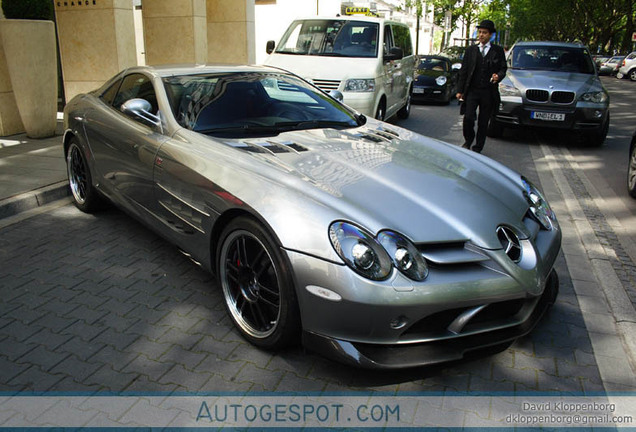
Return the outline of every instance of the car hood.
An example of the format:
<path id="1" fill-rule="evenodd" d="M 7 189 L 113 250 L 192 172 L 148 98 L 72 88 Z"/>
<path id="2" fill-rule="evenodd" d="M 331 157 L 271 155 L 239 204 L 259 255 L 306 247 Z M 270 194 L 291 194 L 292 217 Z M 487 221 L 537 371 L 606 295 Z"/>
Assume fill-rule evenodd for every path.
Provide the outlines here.
<path id="1" fill-rule="evenodd" d="M 441 71 L 425 70 L 421 69 L 416 72 L 415 76 L 418 83 L 423 84 L 431 84 L 435 83 L 435 79 L 446 74 L 446 72 Z"/>
<path id="2" fill-rule="evenodd" d="M 371 125 L 351 130 L 320 129 L 285 133 L 273 138 L 225 140 L 225 144 L 236 148 L 256 159 L 263 166 L 250 168 L 266 178 L 268 183 L 284 186 L 282 192 L 297 191 L 300 200 L 319 202 L 321 208 L 330 207 L 329 217 L 353 221 L 376 233 L 383 229 L 397 230 L 417 242 L 471 241 L 479 246 L 490 249 L 502 248 L 496 236 L 496 228 L 502 224 L 514 226 L 527 235 L 526 228 L 522 221 L 528 207 L 522 193 L 519 175 L 487 158 L 445 143 L 424 137 L 396 127 L 389 128 L 371 120 Z M 238 190 L 232 192 L 241 198 L 246 192 Z M 246 197 L 246 202 L 255 202 L 255 197 Z"/>
<path id="3" fill-rule="evenodd" d="M 561 91 L 569 91 L 574 92 L 578 95 L 587 91 L 592 87 L 601 87 L 600 81 L 596 75 L 555 71 L 521 70 L 514 70 L 508 69 L 505 81 L 510 81 L 518 90 L 535 89 L 546 89 Z"/>

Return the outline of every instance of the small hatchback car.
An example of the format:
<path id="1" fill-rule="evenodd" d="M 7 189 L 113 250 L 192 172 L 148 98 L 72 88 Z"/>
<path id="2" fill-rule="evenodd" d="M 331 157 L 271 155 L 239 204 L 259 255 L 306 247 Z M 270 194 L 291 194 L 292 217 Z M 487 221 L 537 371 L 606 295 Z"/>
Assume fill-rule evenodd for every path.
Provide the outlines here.
<path id="1" fill-rule="evenodd" d="M 590 144 L 600 146 L 604 141 L 608 131 L 610 118 L 609 109 L 609 95 L 598 77 L 592 60 L 586 47 L 580 44 L 553 42 L 522 42 L 514 45 L 508 55 L 508 73 L 499 86 L 501 101 L 498 112 L 490 124 L 489 136 L 499 136 L 505 127 L 524 126 L 560 129 L 575 131 Z"/>

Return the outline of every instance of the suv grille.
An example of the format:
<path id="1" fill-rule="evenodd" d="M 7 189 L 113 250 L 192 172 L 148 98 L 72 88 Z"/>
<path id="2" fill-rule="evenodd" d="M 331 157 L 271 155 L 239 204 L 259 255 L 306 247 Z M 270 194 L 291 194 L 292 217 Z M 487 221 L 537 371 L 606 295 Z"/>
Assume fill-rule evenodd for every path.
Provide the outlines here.
<path id="1" fill-rule="evenodd" d="M 564 104 L 568 104 L 573 102 L 574 100 L 575 94 L 572 92 L 558 91 L 556 91 L 552 93 L 551 97 L 551 101 L 555 103 Z"/>
<path id="2" fill-rule="evenodd" d="M 549 95 L 548 91 L 544 90 L 534 89 L 530 89 L 526 91 L 526 97 L 529 101 L 538 102 L 547 102 L 549 97 Z"/>
<path id="3" fill-rule="evenodd" d="M 340 84 L 340 80 L 327 80 L 313 79 L 313 84 L 320 88 L 320 89 L 324 91 L 337 90 Z"/>

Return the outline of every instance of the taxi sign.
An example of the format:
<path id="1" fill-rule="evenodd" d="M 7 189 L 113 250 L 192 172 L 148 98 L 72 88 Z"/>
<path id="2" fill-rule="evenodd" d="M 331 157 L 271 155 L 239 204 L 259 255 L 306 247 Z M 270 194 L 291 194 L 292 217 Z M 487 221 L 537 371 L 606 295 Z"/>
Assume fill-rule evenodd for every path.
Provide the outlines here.
<path id="1" fill-rule="evenodd" d="M 345 15 L 361 15 L 377 17 L 378 15 L 370 10 L 368 7 L 346 7 L 344 11 Z"/>

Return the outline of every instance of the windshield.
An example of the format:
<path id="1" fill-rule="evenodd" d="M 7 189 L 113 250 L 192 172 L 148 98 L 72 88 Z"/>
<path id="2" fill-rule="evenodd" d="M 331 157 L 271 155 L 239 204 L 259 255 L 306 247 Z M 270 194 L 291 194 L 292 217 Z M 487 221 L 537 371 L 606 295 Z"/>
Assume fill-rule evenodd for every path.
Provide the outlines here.
<path id="1" fill-rule="evenodd" d="M 293 22 L 283 37 L 275 52 L 279 53 L 301 55 L 313 55 L 355 57 L 378 57 L 378 24 L 372 22 L 340 20 L 302 20 Z"/>
<path id="2" fill-rule="evenodd" d="M 262 136 L 272 136 L 284 131 L 327 127 L 338 128 L 358 127 L 363 121 L 364 117 L 355 115 L 331 97 L 294 76 L 280 73 L 249 72 L 175 76 L 163 78 L 173 113 L 179 124 L 188 129 L 216 136 L 233 137 Z"/>
<path id="3" fill-rule="evenodd" d="M 514 47 L 512 53 L 508 56 L 509 67 L 516 69 L 541 70 L 582 73 L 587 74 L 594 74 L 595 70 L 591 59 L 588 52 L 585 48 L 554 46 L 536 45 L 525 45 Z"/>
<path id="4" fill-rule="evenodd" d="M 448 62 L 445 60 L 437 58 L 421 58 L 418 66 L 418 70 L 428 70 L 442 72 L 448 72 Z"/>

